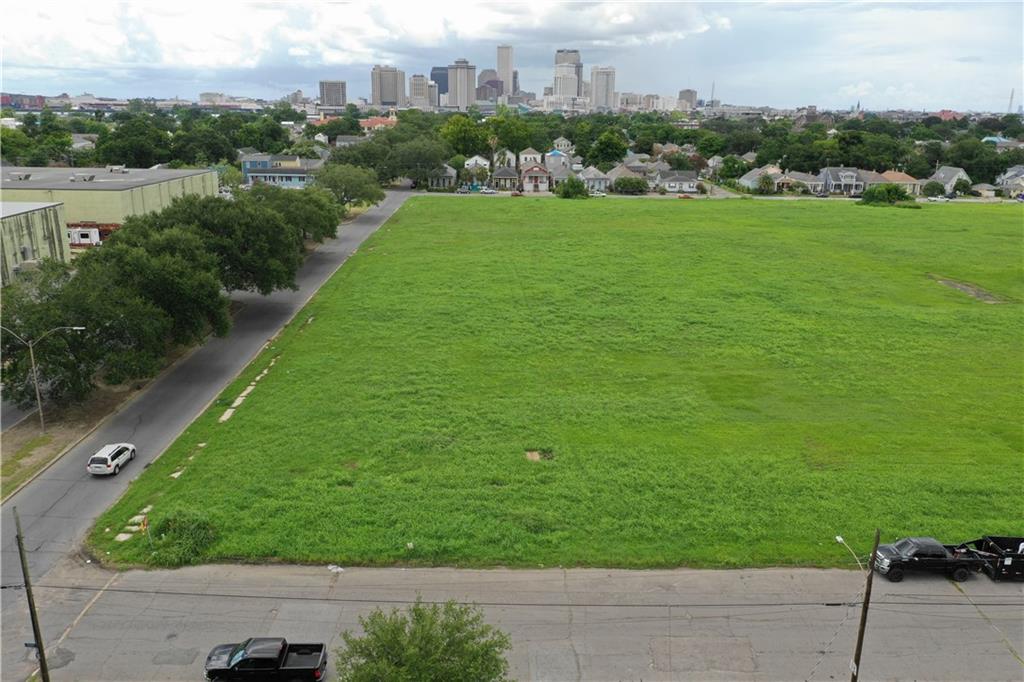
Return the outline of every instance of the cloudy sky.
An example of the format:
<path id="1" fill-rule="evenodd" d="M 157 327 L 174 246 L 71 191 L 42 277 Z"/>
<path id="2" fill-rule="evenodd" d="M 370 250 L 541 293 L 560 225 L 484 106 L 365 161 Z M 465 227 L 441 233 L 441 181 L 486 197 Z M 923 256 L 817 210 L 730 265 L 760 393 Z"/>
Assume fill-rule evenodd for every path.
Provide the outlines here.
<path id="1" fill-rule="evenodd" d="M 350 99 L 369 94 L 369 68 L 376 63 L 397 65 L 409 76 L 466 56 L 478 69 L 495 67 L 497 43 L 513 44 L 522 88 L 539 92 L 551 81 L 555 48 L 579 48 L 588 74 L 590 65 L 615 65 L 617 91 L 668 94 L 690 86 L 707 98 L 714 81 L 717 94 L 725 103 L 848 107 L 860 101 L 864 108 L 1006 110 L 1011 88 L 1017 88 L 1016 101 L 1022 100 L 1022 2 L 745 2 L 582 3 L 522 2 L 481 3 L 422 0 L 415 2 L 233 2 L 226 0 L 118 3 L 77 1 L 20 3 L 17 11 L 4 13 L 2 73 L 4 91 L 52 95 L 58 93 L 196 98 L 202 90 L 275 99 L 298 88 L 312 95 L 320 79 L 346 79 Z"/>

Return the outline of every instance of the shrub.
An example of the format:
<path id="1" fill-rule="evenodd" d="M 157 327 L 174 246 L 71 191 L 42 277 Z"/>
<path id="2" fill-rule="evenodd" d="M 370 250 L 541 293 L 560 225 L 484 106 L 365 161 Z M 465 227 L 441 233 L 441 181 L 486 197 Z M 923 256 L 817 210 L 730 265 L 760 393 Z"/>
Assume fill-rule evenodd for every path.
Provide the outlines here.
<path id="1" fill-rule="evenodd" d="M 769 174 L 766 173 L 760 176 L 755 192 L 764 195 L 774 194 L 776 191 L 775 183 L 773 179 Z"/>
<path id="2" fill-rule="evenodd" d="M 885 183 L 873 186 L 866 189 L 863 193 L 860 204 L 895 204 L 899 202 L 910 200 L 910 196 L 901 185 Z"/>
<path id="3" fill-rule="evenodd" d="M 707 185 L 703 182 L 699 182 L 696 186 L 698 193 L 704 195 L 709 194 L 709 190 Z"/>
<path id="4" fill-rule="evenodd" d="M 580 199 L 585 199 L 589 197 L 589 193 L 586 185 L 583 181 L 576 177 L 571 176 L 557 186 L 554 190 L 554 194 L 559 197 L 565 199 L 573 198 Z"/>
<path id="5" fill-rule="evenodd" d="M 338 678 L 343 682 L 359 682 L 380 680 L 471 681 L 494 682 L 507 679 L 508 665 L 503 653 L 511 648 L 510 638 L 504 633 L 483 622 L 483 615 L 479 608 L 449 602 L 443 605 L 425 604 L 419 598 L 403 613 L 394 608 L 388 615 L 378 608 L 367 617 L 358 619 L 365 633 L 360 638 L 347 631 L 342 634 L 345 647 L 337 650 Z"/>
<path id="6" fill-rule="evenodd" d="M 633 177 L 622 177 L 615 180 L 612 186 L 612 190 L 616 193 L 631 195 L 637 195 L 646 194 L 648 190 L 647 182 L 643 178 Z"/>
<path id="7" fill-rule="evenodd" d="M 667 194 L 667 189 L 663 186 L 658 186 L 657 191 L 659 195 L 663 195 Z"/>
<path id="8" fill-rule="evenodd" d="M 970 182 L 968 180 L 961 178 L 956 181 L 953 188 L 955 193 L 963 195 L 971 193 L 972 190 Z"/>
<path id="9" fill-rule="evenodd" d="M 153 563 L 165 566 L 179 566 L 197 563 L 203 552 L 217 540 L 218 534 L 212 522 L 194 511 L 183 510 L 170 513 L 159 520 L 149 531 L 152 535 L 155 549 L 151 559 Z"/>
<path id="10" fill-rule="evenodd" d="M 922 189 L 922 194 L 927 197 L 932 197 L 939 196 L 945 193 L 945 189 L 943 185 L 937 181 L 932 180 L 926 183 Z"/>

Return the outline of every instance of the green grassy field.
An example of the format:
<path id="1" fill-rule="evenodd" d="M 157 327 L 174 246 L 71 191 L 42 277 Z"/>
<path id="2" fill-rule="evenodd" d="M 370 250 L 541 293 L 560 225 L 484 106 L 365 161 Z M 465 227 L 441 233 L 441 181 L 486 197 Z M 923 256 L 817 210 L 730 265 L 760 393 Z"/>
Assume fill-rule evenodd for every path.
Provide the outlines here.
<path id="1" fill-rule="evenodd" d="M 907 210 L 829 202 L 561 200 L 439 197 L 411 199 L 324 287 L 301 315 L 99 522 L 90 539 L 96 553 L 117 563 L 147 563 L 151 551 L 140 535 L 120 544 L 111 538 L 138 510 L 151 503 L 153 521 L 182 509 L 195 509 L 211 521 L 219 534 L 201 560 L 277 560 L 350 564 L 675 566 L 844 565 L 853 560 L 832 538 L 839 533 L 866 554 L 876 525 L 887 539 L 910 534 L 960 541 L 986 534 L 1021 534 L 1024 391 L 1022 242 L 1024 211 L 1016 205 L 946 205 Z M 935 277 L 975 284 L 1003 302 L 992 305 L 936 281 Z M 269 371 L 229 421 L 217 423 L 227 406 L 267 366 Z M 526 451 L 544 452 L 539 461 L 528 461 Z"/>

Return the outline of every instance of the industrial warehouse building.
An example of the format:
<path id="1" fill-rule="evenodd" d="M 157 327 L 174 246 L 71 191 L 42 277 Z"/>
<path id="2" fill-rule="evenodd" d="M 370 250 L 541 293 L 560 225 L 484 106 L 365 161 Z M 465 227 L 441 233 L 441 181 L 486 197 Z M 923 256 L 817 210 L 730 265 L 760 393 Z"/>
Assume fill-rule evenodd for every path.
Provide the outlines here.
<path id="1" fill-rule="evenodd" d="M 56 202 L 24 202 L 2 201 L 0 205 L 0 286 L 7 286 L 19 271 L 34 267 L 40 259 L 50 258 L 66 262 L 71 258 L 63 204 Z"/>
<path id="2" fill-rule="evenodd" d="M 95 168 L 13 167 L 5 166 L 0 183 L 5 201 L 24 202 L 60 202 L 64 204 L 65 219 L 69 228 L 94 224 L 115 228 L 128 217 L 161 210 L 169 205 L 174 198 L 189 194 L 216 196 L 218 189 L 218 179 L 216 171 L 204 169 L 131 169 L 118 166 Z"/>

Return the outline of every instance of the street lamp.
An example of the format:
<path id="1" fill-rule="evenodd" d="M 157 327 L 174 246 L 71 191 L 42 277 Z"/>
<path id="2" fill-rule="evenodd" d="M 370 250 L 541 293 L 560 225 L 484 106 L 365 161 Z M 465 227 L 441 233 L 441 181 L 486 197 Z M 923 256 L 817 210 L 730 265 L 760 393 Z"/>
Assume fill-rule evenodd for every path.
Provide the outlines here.
<path id="1" fill-rule="evenodd" d="M 0 330 L 8 332 L 22 343 L 29 349 L 32 372 L 42 433 L 45 433 L 45 424 L 38 378 L 38 374 L 34 358 L 34 346 L 51 333 L 64 330 L 79 331 L 85 330 L 85 326 L 62 326 L 51 329 L 32 341 L 27 340 L 6 327 L 0 326 Z"/>
<path id="2" fill-rule="evenodd" d="M 838 535 L 835 538 L 836 542 L 843 545 L 850 551 L 858 565 L 861 571 L 864 572 L 864 568 L 859 558 L 854 550 L 847 544 L 842 536 Z"/>

